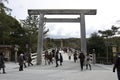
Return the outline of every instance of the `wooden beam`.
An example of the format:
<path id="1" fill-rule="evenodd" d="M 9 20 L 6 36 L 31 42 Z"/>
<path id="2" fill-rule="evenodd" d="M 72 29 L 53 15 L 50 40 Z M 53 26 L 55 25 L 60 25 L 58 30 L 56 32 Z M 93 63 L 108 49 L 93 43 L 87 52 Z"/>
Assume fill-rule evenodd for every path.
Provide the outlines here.
<path id="1" fill-rule="evenodd" d="M 82 13 L 86 15 L 96 15 L 96 9 L 29 9 L 28 12 L 29 15 L 37 15 L 41 14 L 48 15 L 80 15 Z"/>
<path id="2" fill-rule="evenodd" d="M 44 18 L 43 21 L 46 22 L 79 22 L 80 24 L 80 18 Z"/>

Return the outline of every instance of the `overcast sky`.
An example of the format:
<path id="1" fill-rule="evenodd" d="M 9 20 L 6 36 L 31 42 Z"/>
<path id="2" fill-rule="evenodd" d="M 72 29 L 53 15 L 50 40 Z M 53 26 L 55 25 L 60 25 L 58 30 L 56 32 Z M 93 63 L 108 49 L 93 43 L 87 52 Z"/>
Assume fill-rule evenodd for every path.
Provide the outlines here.
<path id="1" fill-rule="evenodd" d="M 103 30 L 110 29 L 112 25 L 116 25 L 119 26 L 120 16 L 120 1 L 118 0 L 9 0 L 9 4 L 6 5 L 13 10 L 11 15 L 17 19 L 19 20 L 21 19 L 25 19 L 28 14 L 28 9 L 97 9 L 97 14 L 95 15 L 93 15 L 85 16 L 86 23 L 85 21 L 86 27 L 86 36 L 89 37 L 91 33 L 96 32 L 99 30 Z M 80 23 L 47 23 L 46 26 L 50 30 L 48 34 L 48 37 L 55 38 L 66 38 L 75 37 L 79 38 L 80 36 Z M 69 17 L 74 17 L 72 16 L 71 16 Z"/>

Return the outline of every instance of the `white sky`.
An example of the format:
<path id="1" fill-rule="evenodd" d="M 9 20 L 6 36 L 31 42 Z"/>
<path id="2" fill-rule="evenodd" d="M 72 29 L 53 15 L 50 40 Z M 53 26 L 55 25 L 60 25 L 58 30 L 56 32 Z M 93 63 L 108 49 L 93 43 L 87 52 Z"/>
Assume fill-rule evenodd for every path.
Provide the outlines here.
<path id="1" fill-rule="evenodd" d="M 12 9 L 13 9 L 12 14 L 12 16 L 16 17 L 18 20 L 23 19 L 25 19 L 28 14 L 27 10 L 30 9 L 97 9 L 97 15 L 93 15 L 87 16 L 85 17 L 86 21 L 86 36 L 89 37 L 91 33 L 96 32 L 99 30 L 103 30 L 110 29 L 112 25 L 116 25 L 119 26 L 120 19 L 120 1 L 118 0 L 9 0 L 9 4 L 6 5 Z M 48 34 L 48 37 L 55 38 L 64 38 L 75 37 L 79 38 L 80 36 L 80 23 L 47 23 L 46 26 L 50 30 Z M 118 20 L 119 22 L 117 22 Z"/>

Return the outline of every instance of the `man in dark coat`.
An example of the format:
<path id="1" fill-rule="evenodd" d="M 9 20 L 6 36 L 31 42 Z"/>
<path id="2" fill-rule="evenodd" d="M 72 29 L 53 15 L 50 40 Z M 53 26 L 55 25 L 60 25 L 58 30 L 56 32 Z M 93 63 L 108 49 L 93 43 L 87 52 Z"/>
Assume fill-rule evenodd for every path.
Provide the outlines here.
<path id="1" fill-rule="evenodd" d="M 5 70 L 5 66 L 3 53 L 0 53 L 0 70 L 3 69 L 3 74 L 6 73 Z"/>
<path id="2" fill-rule="evenodd" d="M 23 54 L 20 54 L 19 58 L 18 56 L 19 67 L 19 71 L 23 71 L 23 67 L 24 61 Z"/>
<path id="3" fill-rule="evenodd" d="M 81 52 L 79 55 L 79 56 L 80 61 L 81 71 L 83 70 L 84 62 L 85 57 L 83 53 Z"/>
<path id="4" fill-rule="evenodd" d="M 24 68 L 28 67 L 26 65 L 27 57 L 25 53 L 23 55 L 24 62 L 23 66 L 24 64 Z"/>
<path id="5" fill-rule="evenodd" d="M 30 52 L 27 57 L 28 57 L 28 66 L 32 65 L 33 66 L 31 55 Z"/>
<path id="6" fill-rule="evenodd" d="M 120 80 L 120 53 L 117 53 L 114 66 L 113 69 L 113 71 L 114 73 L 116 68 L 117 70 L 117 72 L 118 80 Z"/>
<path id="7" fill-rule="evenodd" d="M 62 65 L 63 59 L 61 52 L 60 54 L 59 52 L 60 56 L 60 65 Z"/>
<path id="8" fill-rule="evenodd" d="M 55 57 L 56 63 L 56 67 L 60 66 L 58 65 L 59 57 L 58 59 L 59 50 L 57 50 L 56 53 Z"/>

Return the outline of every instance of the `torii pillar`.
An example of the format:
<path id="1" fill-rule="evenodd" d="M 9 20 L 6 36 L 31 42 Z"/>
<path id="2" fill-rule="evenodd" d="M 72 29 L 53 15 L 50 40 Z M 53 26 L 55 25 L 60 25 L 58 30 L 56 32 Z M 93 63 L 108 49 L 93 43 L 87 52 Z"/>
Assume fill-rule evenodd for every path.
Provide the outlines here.
<path id="1" fill-rule="evenodd" d="M 84 14 L 80 14 L 80 25 L 81 37 L 81 52 L 83 52 L 86 56 L 87 52 L 86 41 L 86 35 L 85 22 L 85 15 Z"/>
<path id="2" fill-rule="evenodd" d="M 42 59 L 43 43 L 43 26 L 44 22 L 72 22 L 70 23 L 74 22 L 78 22 L 82 24 L 80 24 L 81 30 L 80 28 L 81 34 L 81 50 L 86 56 L 87 51 L 86 44 L 86 39 L 85 24 L 85 15 L 96 15 L 96 9 L 43 9 L 37 10 L 39 9 L 36 9 L 32 10 L 28 10 L 28 14 L 31 15 L 40 15 L 39 26 L 38 39 L 37 54 L 37 65 L 40 65 L 42 63 Z M 80 15 L 80 18 L 61 18 L 63 19 L 59 18 L 44 18 L 44 15 Z"/>

